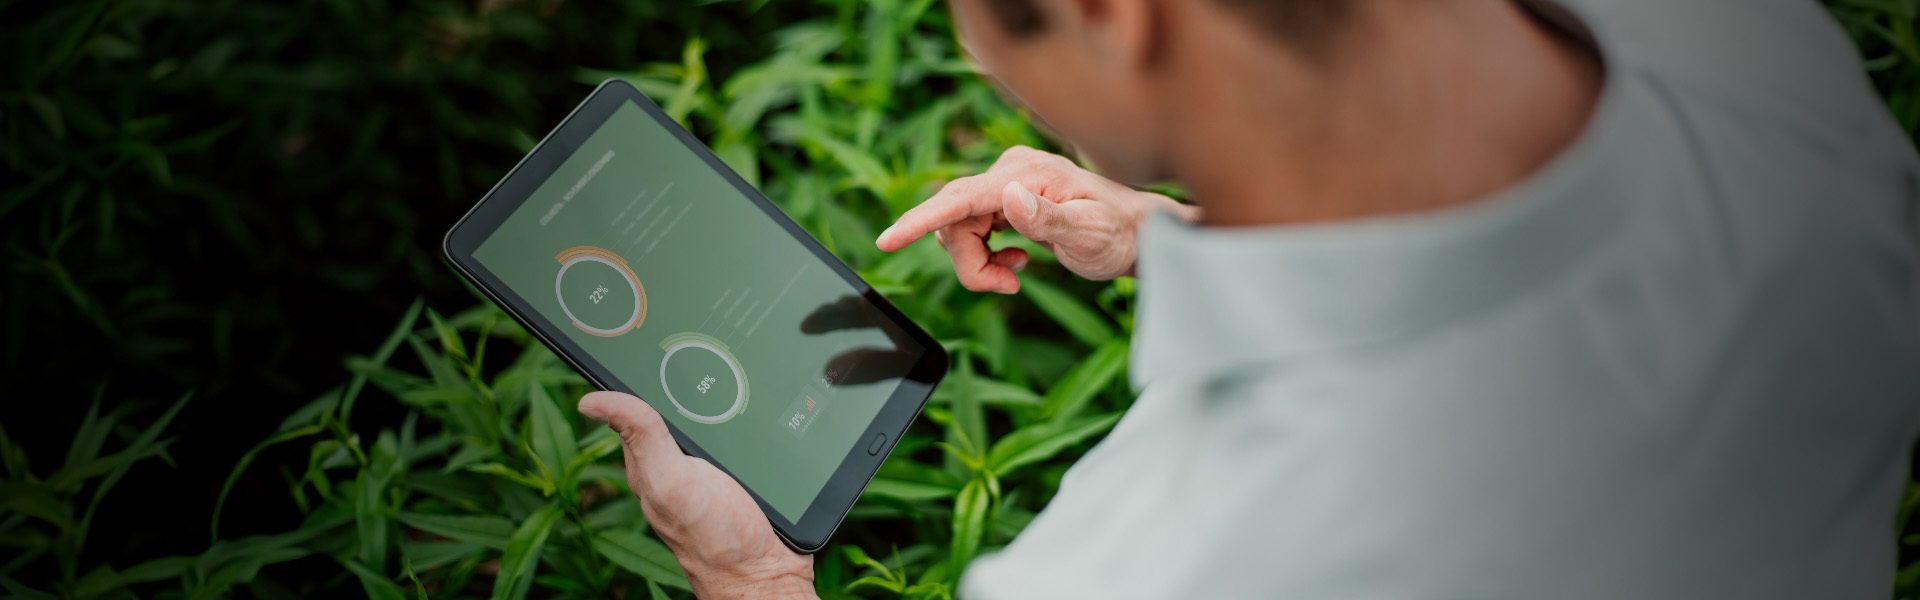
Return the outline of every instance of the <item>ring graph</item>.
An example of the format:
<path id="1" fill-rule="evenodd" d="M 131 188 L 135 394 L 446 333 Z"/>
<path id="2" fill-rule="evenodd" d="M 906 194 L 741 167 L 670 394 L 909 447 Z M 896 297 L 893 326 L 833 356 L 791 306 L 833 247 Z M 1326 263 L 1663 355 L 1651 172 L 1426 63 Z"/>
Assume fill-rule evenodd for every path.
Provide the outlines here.
<path id="1" fill-rule="evenodd" d="M 708 335 L 695 332 L 687 332 L 669 336 L 660 343 L 665 352 L 660 364 L 660 380 L 663 391 L 668 399 L 683 416 L 695 422 L 705 424 L 716 424 L 723 423 L 739 415 L 747 407 L 749 395 L 748 381 L 739 362 L 722 342 Z M 674 386 L 669 383 L 669 365 L 679 353 L 690 351 L 694 353 L 706 353 L 717 359 L 727 367 L 734 382 L 735 395 L 726 409 L 712 414 L 707 414 L 691 409 L 674 392 Z M 709 375 L 701 378 L 696 386 L 699 394 L 705 394 L 710 387 L 721 382 Z M 697 356 L 689 354 L 687 360 L 698 360 Z"/>
<path id="2" fill-rule="evenodd" d="M 617 337 L 638 328 L 645 320 L 648 304 L 644 287 L 625 259 L 614 252 L 596 246 L 575 246 L 561 251 L 556 257 L 560 267 L 555 279 L 556 296 L 563 312 L 575 327 L 588 334 L 601 337 Z M 624 308 L 624 298 L 612 298 L 612 306 L 602 306 L 613 291 L 609 286 L 620 285 L 610 279 L 621 279 L 631 293 L 632 307 L 630 311 Z M 580 287 L 573 292 L 585 291 L 585 303 L 578 306 L 569 303 L 569 287 Z M 572 283 L 568 278 L 569 273 L 579 271 Z"/>

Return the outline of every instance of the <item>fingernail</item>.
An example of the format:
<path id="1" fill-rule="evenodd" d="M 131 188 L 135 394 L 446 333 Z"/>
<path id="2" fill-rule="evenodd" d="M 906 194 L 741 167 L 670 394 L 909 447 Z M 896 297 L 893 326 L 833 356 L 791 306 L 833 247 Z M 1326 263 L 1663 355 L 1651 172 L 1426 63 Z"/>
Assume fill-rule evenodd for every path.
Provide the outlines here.
<path id="1" fill-rule="evenodd" d="M 1030 258 L 1022 256 L 1023 257 L 1018 258 L 1012 267 L 1012 270 L 1018 272 L 1024 269 L 1027 265 Z"/>
<path id="2" fill-rule="evenodd" d="M 1025 206 L 1028 218 L 1037 215 L 1038 197 L 1023 186 L 1018 189 L 1021 200 Z"/>

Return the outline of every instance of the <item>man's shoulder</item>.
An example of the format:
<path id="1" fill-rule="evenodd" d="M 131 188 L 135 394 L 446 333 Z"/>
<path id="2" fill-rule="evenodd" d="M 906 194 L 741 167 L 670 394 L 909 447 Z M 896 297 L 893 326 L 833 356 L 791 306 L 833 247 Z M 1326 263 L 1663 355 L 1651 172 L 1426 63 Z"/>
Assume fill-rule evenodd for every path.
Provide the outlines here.
<path id="1" fill-rule="evenodd" d="M 1858 52 L 1830 13 L 1814 0 L 1674 0 L 1655 2 L 1640 0 L 1556 0 L 1576 14 L 1595 33 L 1609 61 L 1609 71 L 1618 76 L 1651 79 L 1689 97 L 1739 98 L 1758 105 L 1797 110 L 1837 102 L 1847 105 L 1872 98 L 1871 89 L 1861 70 Z"/>
<path id="2" fill-rule="evenodd" d="M 1889 232 L 1884 225 L 1910 212 L 1915 183 L 1920 181 L 1920 158 L 1864 73 L 1858 51 L 1833 16 L 1814 0 L 1561 0 L 1593 30 L 1607 61 L 1609 84 L 1646 100 L 1635 106 L 1645 117 L 1665 124 L 1674 135 L 1666 149 L 1683 168 L 1670 171 L 1672 177 L 1691 181 L 1695 193 L 1677 193 L 1657 204 L 1656 229 L 1673 229 L 1668 222 L 1681 219 L 1697 226 L 1685 231 L 1714 239 L 1729 252 L 1786 256 L 1801 253 L 1807 244 L 1859 249 L 1868 236 L 1879 246 Z M 1648 148 L 1622 144 L 1619 151 L 1648 152 Z"/>

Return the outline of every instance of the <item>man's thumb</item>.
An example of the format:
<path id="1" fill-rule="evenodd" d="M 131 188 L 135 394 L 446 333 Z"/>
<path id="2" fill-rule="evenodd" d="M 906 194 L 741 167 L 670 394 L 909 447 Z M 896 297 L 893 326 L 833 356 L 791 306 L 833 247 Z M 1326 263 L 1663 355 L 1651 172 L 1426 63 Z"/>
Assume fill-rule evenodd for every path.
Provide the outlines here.
<path id="1" fill-rule="evenodd" d="M 579 411 L 586 416 L 606 423 L 620 435 L 623 444 L 643 461 L 648 462 L 680 456 L 681 452 L 660 415 L 650 406 L 635 396 L 618 392 L 600 391 L 586 394 L 579 403 Z"/>
<path id="2" fill-rule="evenodd" d="M 1053 201 L 1040 197 L 1015 180 L 1007 184 L 1002 191 L 1002 213 L 1010 224 L 1026 238 L 1036 241 L 1052 241 L 1057 235 L 1060 207 Z"/>

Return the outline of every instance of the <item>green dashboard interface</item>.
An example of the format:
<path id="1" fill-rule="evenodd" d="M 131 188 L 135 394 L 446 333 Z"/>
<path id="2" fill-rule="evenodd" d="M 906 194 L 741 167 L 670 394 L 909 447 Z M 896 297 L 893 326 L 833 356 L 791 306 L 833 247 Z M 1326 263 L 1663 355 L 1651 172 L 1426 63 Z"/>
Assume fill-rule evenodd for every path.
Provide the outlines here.
<path id="1" fill-rule="evenodd" d="M 859 296 L 859 291 L 643 109 L 626 102 L 475 250 L 474 259 L 534 309 L 530 319 L 545 319 L 668 420 L 782 515 L 797 523 L 897 387 L 904 373 L 924 352 Z"/>

